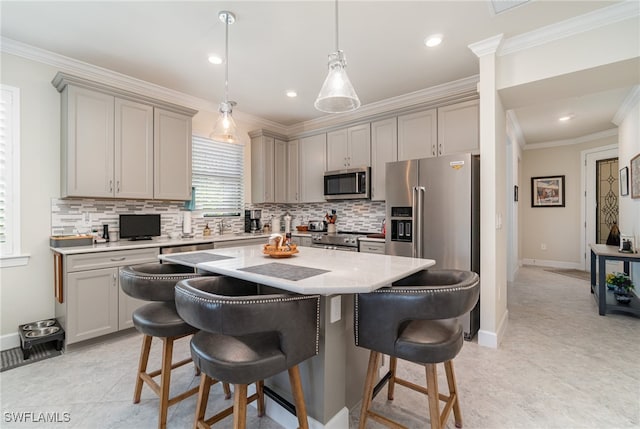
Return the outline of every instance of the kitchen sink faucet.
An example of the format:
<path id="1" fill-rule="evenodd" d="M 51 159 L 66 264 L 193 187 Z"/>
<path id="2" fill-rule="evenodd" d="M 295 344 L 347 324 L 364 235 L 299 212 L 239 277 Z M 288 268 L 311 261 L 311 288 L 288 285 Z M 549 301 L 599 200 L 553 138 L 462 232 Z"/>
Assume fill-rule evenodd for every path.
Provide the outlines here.
<path id="1" fill-rule="evenodd" d="M 221 219 L 218 225 L 219 227 L 219 234 L 221 235 L 225 234 L 224 233 L 225 228 L 228 228 L 229 225 L 227 224 L 225 224 L 225 220 L 223 219 Z"/>

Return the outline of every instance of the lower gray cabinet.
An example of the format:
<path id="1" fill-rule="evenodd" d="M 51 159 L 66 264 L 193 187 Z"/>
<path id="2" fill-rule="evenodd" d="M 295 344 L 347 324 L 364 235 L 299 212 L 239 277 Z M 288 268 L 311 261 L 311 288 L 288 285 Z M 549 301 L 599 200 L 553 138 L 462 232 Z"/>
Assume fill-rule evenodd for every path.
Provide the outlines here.
<path id="1" fill-rule="evenodd" d="M 361 240 L 359 243 L 359 252 L 381 254 L 385 254 L 385 242 L 376 242 Z"/>
<path id="2" fill-rule="evenodd" d="M 214 249 L 215 249 L 244 246 L 248 246 L 260 244 L 266 244 L 268 239 L 262 237 L 258 238 L 252 238 L 235 240 L 217 241 L 214 244 Z"/>
<path id="3" fill-rule="evenodd" d="M 62 267 L 62 302 L 56 302 L 55 315 L 65 330 L 66 344 L 72 344 L 132 327 L 132 312 L 146 302 L 132 298 L 122 291 L 119 284 L 119 270 L 123 266 L 154 262 L 158 262 L 158 248 L 127 250 L 68 255 L 64 256 Z"/>

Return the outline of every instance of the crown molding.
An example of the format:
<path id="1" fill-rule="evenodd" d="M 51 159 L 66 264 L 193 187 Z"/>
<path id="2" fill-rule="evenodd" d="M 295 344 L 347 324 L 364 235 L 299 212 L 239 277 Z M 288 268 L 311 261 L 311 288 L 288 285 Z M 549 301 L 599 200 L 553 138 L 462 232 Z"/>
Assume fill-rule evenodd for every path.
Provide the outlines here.
<path id="1" fill-rule="evenodd" d="M 0 51 L 9 54 L 52 66 L 64 72 L 73 74 L 78 77 L 152 98 L 198 110 L 218 112 L 218 104 L 214 102 L 173 90 L 108 69 L 74 59 L 4 37 L 0 37 Z M 277 130 L 281 132 L 286 131 L 286 127 L 281 124 L 251 115 L 234 108 L 233 116 L 239 122 L 250 123 L 252 127 L 262 127 Z"/>
<path id="2" fill-rule="evenodd" d="M 568 37 L 595 29 L 597 28 L 640 16 L 640 3 L 636 0 L 629 0 L 622 2 L 553 24 L 542 27 L 535 30 L 505 39 L 498 53 L 499 56 L 507 55 Z"/>
<path id="3" fill-rule="evenodd" d="M 604 138 L 613 136 L 617 136 L 618 132 L 617 128 L 613 128 L 608 130 L 607 130 L 583 136 L 573 139 L 560 140 L 547 142 L 543 143 L 525 144 L 523 148 L 525 150 L 532 150 L 563 146 L 579 144 L 585 143 Z"/>
<path id="4" fill-rule="evenodd" d="M 479 81 L 479 75 L 474 75 L 469 77 L 413 92 L 390 98 L 377 102 L 368 104 L 353 112 L 336 115 L 328 115 L 315 119 L 290 126 L 286 134 L 294 138 L 302 137 L 316 133 L 321 130 L 326 131 L 389 117 L 391 111 L 394 115 L 407 113 L 411 111 L 449 104 L 478 98 L 477 85 Z"/>
<path id="5" fill-rule="evenodd" d="M 640 101 L 640 85 L 635 85 L 631 90 L 614 116 L 611 122 L 618 126 L 619 126 L 629 113 Z"/>
<path id="6" fill-rule="evenodd" d="M 468 45 L 469 49 L 478 57 L 481 57 L 490 54 L 494 54 L 498 49 L 503 39 L 503 35 L 502 33 L 491 37 Z"/>

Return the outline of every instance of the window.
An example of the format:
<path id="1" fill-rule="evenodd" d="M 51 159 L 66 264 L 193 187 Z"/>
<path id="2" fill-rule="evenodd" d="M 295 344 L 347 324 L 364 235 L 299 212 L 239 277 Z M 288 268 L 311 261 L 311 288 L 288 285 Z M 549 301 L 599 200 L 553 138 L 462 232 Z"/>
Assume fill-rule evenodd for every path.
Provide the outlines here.
<path id="1" fill-rule="evenodd" d="M 244 163 L 243 155 L 244 147 L 238 144 L 225 143 L 194 136 L 192 140 L 192 183 L 195 189 L 195 210 L 202 210 L 207 216 L 240 216 L 243 211 L 244 197 L 243 193 Z"/>
<path id="2" fill-rule="evenodd" d="M 20 254 L 20 185 L 19 181 L 20 173 L 20 159 L 19 155 L 20 143 L 19 133 L 20 129 L 20 92 L 18 88 L 0 84 L 1 99 L 0 104 L 0 267 L 23 265 L 27 263 L 27 257 Z"/>

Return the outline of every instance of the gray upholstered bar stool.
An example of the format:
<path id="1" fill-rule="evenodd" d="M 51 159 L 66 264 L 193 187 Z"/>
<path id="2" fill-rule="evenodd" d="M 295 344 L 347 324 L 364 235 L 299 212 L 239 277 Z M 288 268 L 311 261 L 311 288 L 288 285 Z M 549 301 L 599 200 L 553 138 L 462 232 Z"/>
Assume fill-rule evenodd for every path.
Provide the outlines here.
<path id="1" fill-rule="evenodd" d="M 176 283 L 180 280 L 202 276 L 191 268 L 179 265 L 169 264 L 152 263 L 125 267 L 120 270 L 120 285 L 126 294 L 135 298 L 147 301 L 154 301 L 136 309 L 133 314 L 133 323 L 136 329 L 143 334 L 143 339 L 134 392 L 134 403 L 139 403 L 144 382 L 160 397 L 158 427 L 162 429 L 166 427 L 168 407 L 198 392 L 196 387 L 169 399 L 171 370 L 189 363 L 192 359 L 186 359 L 172 364 L 173 345 L 175 340 L 194 333 L 198 330 L 184 322 L 177 314 L 174 300 Z M 151 372 L 147 372 L 147 365 L 153 337 L 161 338 L 163 342 L 163 351 L 161 369 Z M 153 378 L 159 375 L 161 379 L 159 385 Z"/>
<path id="2" fill-rule="evenodd" d="M 359 428 L 364 429 L 368 418 L 394 428 L 405 428 L 395 422 L 370 409 L 374 394 L 388 381 L 388 399 L 393 400 L 395 383 L 428 395 L 430 421 L 432 429 L 444 428 L 449 414 L 453 408 L 456 427 L 463 427 L 452 361 L 463 346 L 463 327 L 456 318 L 470 311 L 479 299 L 479 277 L 475 272 L 454 270 L 425 270 L 395 282 L 391 287 L 383 288 L 370 293 L 357 295 L 355 301 L 355 345 L 371 350 L 361 409 Z M 427 388 L 396 377 L 397 358 L 425 365 Z M 381 354 L 390 355 L 390 371 L 378 385 L 374 386 Z M 449 390 L 449 396 L 439 393 L 436 366 L 439 362 L 444 364 Z M 446 403 L 440 411 L 440 399 Z"/>
<path id="3" fill-rule="evenodd" d="M 200 329 L 191 339 L 191 351 L 193 360 L 202 371 L 199 395 L 196 410 L 195 428 L 206 428 L 233 413 L 235 429 L 246 428 L 246 404 L 258 399 L 258 415 L 264 414 L 263 380 L 284 371 L 288 371 L 299 427 L 308 428 L 306 409 L 298 366 L 303 361 L 317 354 L 319 337 L 319 296 L 290 294 L 261 285 L 227 277 L 205 277 L 181 281 L 176 286 L 176 305 L 179 315 L 188 323 Z M 205 413 L 211 379 L 234 384 L 234 405 L 206 419 Z M 248 386 L 256 382 L 256 393 L 247 399 Z"/>

